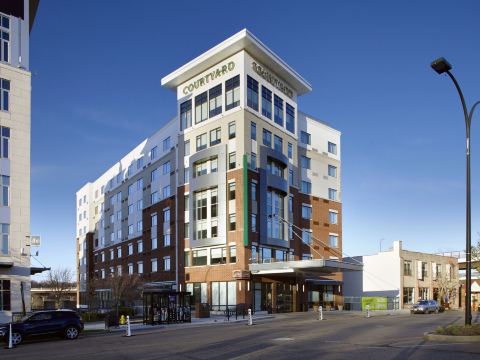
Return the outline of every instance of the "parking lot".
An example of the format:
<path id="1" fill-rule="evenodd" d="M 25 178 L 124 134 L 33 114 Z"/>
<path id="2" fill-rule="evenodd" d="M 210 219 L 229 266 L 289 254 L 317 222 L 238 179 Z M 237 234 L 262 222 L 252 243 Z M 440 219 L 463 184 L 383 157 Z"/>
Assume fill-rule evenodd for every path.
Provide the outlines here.
<path id="1" fill-rule="evenodd" d="M 372 318 L 366 318 L 364 314 L 351 312 L 327 312 L 323 321 L 316 320 L 315 313 L 305 313 L 279 314 L 274 318 L 256 322 L 254 326 L 249 326 L 244 323 L 233 323 L 221 322 L 201 325 L 188 324 L 172 327 L 164 326 L 151 328 L 139 331 L 128 338 L 119 333 L 105 334 L 84 334 L 76 341 L 58 340 L 48 340 L 26 342 L 17 348 L 9 350 L 0 350 L 0 359 L 52 359 L 57 358 L 80 359 L 162 359 L 258 359 L 312 359 L 317 358 L 340 359 L 470 359 L 480 357 L 480 344 L 442 343 L 425 341 L 422 336 L 424 332 L 433 331 L 437 326 L 463 322 L 463 312 L 447 312 L 439 314 L 415 315 L 406 314 L 386 315 L 373 312 Z M 474 322 L 480 322 L 480 317 L 474 312 Z"/>

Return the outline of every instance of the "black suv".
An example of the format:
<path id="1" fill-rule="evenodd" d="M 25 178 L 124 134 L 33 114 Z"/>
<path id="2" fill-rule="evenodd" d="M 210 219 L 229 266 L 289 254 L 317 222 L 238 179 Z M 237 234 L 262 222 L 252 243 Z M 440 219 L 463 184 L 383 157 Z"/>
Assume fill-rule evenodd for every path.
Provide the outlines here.
<path id="1" fill-rule="evenodd" d="M 71 310 L 54 310 L 50 311 L 42 311 L 36 312 L 23 318 L 20 322 L 12 323 L 12 341 L 13 345 L 17 345 L 21 343 L 24 338 L 42 335 L 61 335 L 68 339 L 72 340 L 77 338 L 79 334 L 83 329 L 84 325 L 81 319 L 77 313 Z M 10 324 L 0 324 L 0 338 L 3 338 L 7 343 L 9 340 L 9 328 Z"/>

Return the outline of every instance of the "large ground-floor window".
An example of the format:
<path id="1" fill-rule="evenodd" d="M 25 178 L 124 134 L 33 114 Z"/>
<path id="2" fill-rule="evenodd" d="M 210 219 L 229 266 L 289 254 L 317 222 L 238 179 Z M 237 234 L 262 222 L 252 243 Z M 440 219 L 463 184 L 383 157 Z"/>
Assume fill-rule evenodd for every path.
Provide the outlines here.
<path id="1" fill-rule="evenodd" d="M 211 285 L 212 295 L 212 299 L 211 303 L 214 310 L 225 310 L 227 306 L 237 305 L 236 298 L 236 281 L 231 281 L 229 282 L 212 282 Z"/>
<path id="2" fill-rule="evenodd" d="M 187 292 L 189 292 L 192 296 L 191 300 L 191 304 L 202 303 L 208 303 L 207 288 L 207 283 L 187 283 L 186 286 Z"/>
<path id="3" fill-rule="evenodd" d="M 404 287 L 403 290 L 403 303 L 406 304 L 413 304 L 415 300 L 414 299 L 414 288 L 410 287 Z"/>
<path id="4" fill-rule="evenodd" d="M 0 279 L 0 311 L 10 311 L 11 309 L 11 303 L 10 280 L 4 280 Z"/>

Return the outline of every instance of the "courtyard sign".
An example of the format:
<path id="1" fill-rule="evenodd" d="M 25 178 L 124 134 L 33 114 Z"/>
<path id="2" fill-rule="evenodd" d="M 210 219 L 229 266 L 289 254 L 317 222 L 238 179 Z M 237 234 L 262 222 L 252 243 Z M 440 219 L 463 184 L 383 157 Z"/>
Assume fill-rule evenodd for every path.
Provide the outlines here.
<path id="1" fill-rule="evenodd" d="M 284 82 L 280 80 L 276 77 L 273 74 L 263 67 L 255 62 L 252 62 L 252 69 L 259 75 L 287 96 L 293 99 L 293 92 Z"/>
<path id="2" fill-rule="evenodd" d="M 198 79 L 184 86 L 183 90 L 183 94 L 186 95 L 201 87 L 219 77 L 224 75 L 229 72 L 233 71 L 235 68 L 235 64 L 232 60 L 225 65 L 223 65 L 215 69 Z"/>

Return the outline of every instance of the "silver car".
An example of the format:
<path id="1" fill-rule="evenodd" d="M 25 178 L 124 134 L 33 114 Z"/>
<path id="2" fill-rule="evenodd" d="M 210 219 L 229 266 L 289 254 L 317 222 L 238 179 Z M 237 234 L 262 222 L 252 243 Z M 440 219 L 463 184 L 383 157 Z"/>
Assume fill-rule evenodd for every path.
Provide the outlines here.
<path id="1" fill-rule="evenodd" d="M 411 313 L 421 313 L 425 314 L 430 313 L 438 313 L 439 311 L 439 307 L 438 303 L 434 300 L 420 300 L 420 301 L 413 305 L 412 310 L 411 308 Z"/>

